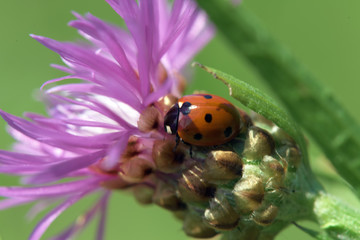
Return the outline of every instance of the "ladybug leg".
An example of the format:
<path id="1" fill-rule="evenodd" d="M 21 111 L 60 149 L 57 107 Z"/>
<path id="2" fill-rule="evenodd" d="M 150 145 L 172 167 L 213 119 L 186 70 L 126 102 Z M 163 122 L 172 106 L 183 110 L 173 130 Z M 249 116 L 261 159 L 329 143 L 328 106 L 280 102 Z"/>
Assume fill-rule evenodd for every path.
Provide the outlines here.
<path id="1" fill-rule="evenodd" d="M 189 154 L 192 159 L 193 159 L 193 156 L 192 145 L 186 142 L 181 139 L 181 140 L 185 145 L 189 146 Z"/>
<path id="2" fill-rule="evenodd" d="M 189 149 L 189 153 L 192 160 L 193 159 L 193 155 L 192 146 L 193 145 L 189 144 L 190 145 Z"/>
<path id="3" fill-rule="evenodd" d="M 177 133 L 176 134 L 176 144 L 174 148 L 174 152 L 176 150 L 179 144 L 181 139 Z"/>

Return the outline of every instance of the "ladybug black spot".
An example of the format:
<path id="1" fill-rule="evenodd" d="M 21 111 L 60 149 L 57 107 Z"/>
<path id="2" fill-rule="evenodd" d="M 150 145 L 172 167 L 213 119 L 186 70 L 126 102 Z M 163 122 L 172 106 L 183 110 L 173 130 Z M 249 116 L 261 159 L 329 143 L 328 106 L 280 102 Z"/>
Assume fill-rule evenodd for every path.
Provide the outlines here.
<path id="1" fill-rule="evenodd" d="M 204 98 L 209 99 L 213 98 L 212 97 L 211 95 L 204 95 Z"/>
<path id="2" fill-rule="evenodd" d="M 205 120 L 207 123 L 211 123 L 212 119 L 212 115 L 208 113 L 205 115 Z"/>
<path id="3" fill-rule="evenodd" d="M 226 128 L 224 132 L 225 137 L 229 137 L 231 135 L 232 131 L 232 126 L 231 128 L 230 126 Z"/>
<path id="4" fill-rule="evenodd" d="M 201 140 L 202 138 L 202 134 L 198 133 L 197 133 L 192 137 L 196 140 Z"/>
<path id="5" fill-rule="evenodd" d="M 188 115 L 190 113 L 191 109 L 190 110 L 191 103 L 189 102 L 185 102 L 181 107 L 180 112 L 184 115 Z"/>

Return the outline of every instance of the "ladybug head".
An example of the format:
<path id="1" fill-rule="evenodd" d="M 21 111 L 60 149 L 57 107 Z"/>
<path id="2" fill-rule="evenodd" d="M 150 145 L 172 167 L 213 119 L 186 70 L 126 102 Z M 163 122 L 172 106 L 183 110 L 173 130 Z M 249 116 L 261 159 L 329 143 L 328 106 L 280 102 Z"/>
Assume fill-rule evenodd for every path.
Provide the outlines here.
<path id="1" fill-rule="evenodd" d="M 169 134 L 174 135 L 177 133 L 178 123 L 179 110 L 179 106 L 177 103 L 172 107 L 170 109 L 165 116 L 164 121 L 164 127 L 165 131 Z"/>

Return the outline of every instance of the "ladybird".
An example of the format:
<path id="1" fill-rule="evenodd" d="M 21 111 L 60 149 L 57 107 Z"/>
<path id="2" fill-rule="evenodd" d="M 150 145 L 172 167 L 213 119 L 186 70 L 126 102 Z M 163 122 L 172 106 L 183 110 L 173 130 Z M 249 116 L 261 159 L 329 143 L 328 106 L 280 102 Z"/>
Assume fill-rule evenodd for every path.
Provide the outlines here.
<path id="1" fill-rule="evenodd" d="M 185 96 L 179 99 L 176 104 L 172 106 L 165 116 L 164 121 L 164 126 L 166 133 L 178 136 L 177 137 L 177 141 L 181 139 L 184 142 L 191 145 L 200 146 L 209 146 L 220 145 L 228 142 L 234 138 L 240 131 L 241 125 L 241 118 L 239 113 L 235 106 L 225 99 L 215 95 L 207 94 L 195 94 Z"/>

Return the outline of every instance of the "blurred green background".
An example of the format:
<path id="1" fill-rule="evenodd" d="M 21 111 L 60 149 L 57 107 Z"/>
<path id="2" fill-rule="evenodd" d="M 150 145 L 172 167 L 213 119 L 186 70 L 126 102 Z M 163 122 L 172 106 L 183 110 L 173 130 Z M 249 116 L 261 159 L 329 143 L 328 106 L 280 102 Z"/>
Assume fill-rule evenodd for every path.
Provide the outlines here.
<path id="1" fill-rule="evenodd" d="M 294 54 L 324 85 L 335 93 L 339 101 L 360 121 L 359 95 L 360 83 L 360 1 L 355 0 L 341 1 L 334 0 L 320 1 L 305 0 L 301 1 L 277 0 L 267 1 L 247 0 L 244 5 L 255 13 L 274 36 L 291 50 Z M 82 14 L 88 12 L 114 23 L 121 23 L 121 19 L 116 14 L 104 1 L 69 0 L 55 1 L 42 0 L 22 1 L 1 1 L 0 2 L 0 108 L 13 114 L 20 116 L 25 111 L 44 113 L 43 105 L 35 100 L 37 91 L 43 82 L 64 74 L 49 67 L 49 63 L 60 63 L 58 56 L 29 37 L 30 33 L 42 35 L 60 40 L 75 40 L 80 39 L 75 30 L 66 26 L 67 21 L 74 19 L 70 12 L 74 10 Z M 182 232 L 180 223 L 175 220 L 171 214 L 154 206 L 148 207 L 139 206 L 128 193 L 114 193 L 111 199 L 106 230 L 107 239 L 145 239 L 149 240 L 166 239 L 178 240 L 187 238 Z M 271 94 L 252 69 L 244 60 L 233 55 L 231 50 L 221 36 L 217 36 L 195 59 L 200 62 L 236 76 L 258 87 Z M 0 240 L 26 239 L 39 218 L 29 223 L 25 218 L 28 207 L 24 206 L 0 212 Z M 317 150 L 315 144 L 310 144 L 315 157 L 311 158 L 313 167 L 328 190 L 355 207 L 360 207 L 359 203 L 343 183 L 331 175 L 332 169 Z M 227 88 L 200 70 L 195 68 L 193 82 L 189 87 L 188 94 L 195 90 L 205 90 L 212 93 L 224 96 L 228 95 Z M 91 204 L 95 198 L 92 197 L 77 205 L 72 211 L 68 211 L 53 224 L 45 236 L 49 237 L 71 222 L 80 210 Z M 278 239 L 311 239 L 293 226 L 279 235 Z M 4 121 L 0 120 L 0 148 L 9 150 L 12 140 L 6 133 Z M 92 239 L 97 226 L 93 223 L 78 239 Z M 16 178 L 0 176 L 0 185 L 17 184 Z"/>

